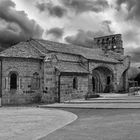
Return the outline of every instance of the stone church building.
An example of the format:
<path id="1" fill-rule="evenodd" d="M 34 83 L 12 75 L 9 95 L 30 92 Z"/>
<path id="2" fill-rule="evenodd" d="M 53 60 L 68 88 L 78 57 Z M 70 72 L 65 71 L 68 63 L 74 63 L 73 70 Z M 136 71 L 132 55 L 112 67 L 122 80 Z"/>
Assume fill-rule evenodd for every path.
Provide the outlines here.
<path id="1" fill-rule="evenodd" d="M 124 92 L 128 90 L 128 85 L 127 72 L 129 68 L 130 62 L 129 56 L 124 56 L 124 51 L 122 39 L 121 34 L 114 35 L 106 36 L 94 38 L 93 48 L 86 48 L 79 46 L 70 45 L 61 43 L 54 42 L 46 40 L 32 39 L 25 42 L 22 42 L 5 50 L 0 53 L 0 74 L 1 78 L 0 83 L 1 90 L 2 104 L 18 104 L 31 103 L 40 101 L 48 103 L 55 102 L 62 102 L 73 98 L 80 98 L 84 97 L 87 93 L 90 94 L 116 92 Z"/>

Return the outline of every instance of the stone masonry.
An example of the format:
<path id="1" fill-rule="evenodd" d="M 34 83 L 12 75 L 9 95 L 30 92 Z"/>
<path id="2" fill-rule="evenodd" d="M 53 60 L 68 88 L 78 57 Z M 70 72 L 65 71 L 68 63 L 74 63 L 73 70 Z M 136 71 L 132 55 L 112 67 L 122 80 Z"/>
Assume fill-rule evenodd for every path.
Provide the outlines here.
<path id="1" fill-rule="evenodd" d="M 95 38 L 95 43 L 93 48 L 88 48 L 60 43 L 44 40 L 32 39 L 28 41 L 20 43 L 5 50 L 0 53 L 1 69 L 0 67 L 1 76 L 2 105 L 9 104 L 22 104 L 43 102 L 47 103 L 58 102 L 62 102 L 66 100 L 70 100 L 76 98 L 83 98 L 87 94 L 99 94 L 103 93 L 116 92 L 126 92 L 128 89 L 128 83 L 127 72 L 129 68 L 130 64 L 130 60 L 129 56 L 124 56 L 124 49 L 122 43 L 121 36 L 122 35 L 119 34 L 115 35 L 107 36 L 103 37 Z"/>

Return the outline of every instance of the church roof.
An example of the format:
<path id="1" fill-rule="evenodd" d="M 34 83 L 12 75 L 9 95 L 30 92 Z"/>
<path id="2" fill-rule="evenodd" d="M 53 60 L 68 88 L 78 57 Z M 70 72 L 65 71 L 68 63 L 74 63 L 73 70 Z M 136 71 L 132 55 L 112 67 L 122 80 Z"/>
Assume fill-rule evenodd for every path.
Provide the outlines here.
<path id="1" fill-rule="evenodd" d="M 82 56 L 86 58 L 87 59 L 91 60 L 95 60 L 99 61 L 115 63 L 119 63 L 119 61 L 110 57 L 106 57 L 101 49 L 97 48 L 91 49 L 93 48 L 87 48 L 79 46 L 68 44 L 60 43 L 46 40 L 42 40 L 36 39 L 37 40 L 33 40 L 30 42 L 34 45 L 36 45 L 36 47 L 44 53 L 44 54 L 48 52 L 48 51 L 57 52 L 69 54 L 73 54 Z"/>
<path id="2" fill-rule="evenodd" d="M 71 55 L 67 54 L 57 53 L 56 56 L 58 60 L 63 61 L 77 62 L 81 61 L 80 60 L 79 56 L 75 55 Z"/>
<path id="3" fill-rule="evenodd" d="M 1 52 L 0 53 L 0 57 L 14 57 L 29 58 L 33 58 L 42 59 L 42 56 L 44 56 L 49 52 L 55 52 L 59 53 L 68 54 L 74 55 L 81 56 L 85 57 L 86 59 L 99 61 L 106 62 L 114 63 L 118 63 L 120 62 L 116 59 L 110 57 L 104 56 L 104 54 L 102 50 L 98 48 L 93 48 L 95 49 L 90 48 L 86 48 L 79 46 L 68 44 L 61 43 L 45 40 L 37 39 L 33 39 L 31 40 L 26 42 L 22 42 L 5 50 Z M 69 59 L 70 61 L 70 57 L 66 56 L 63 55 L 63 57 L 59 55 L 58 57 L 61 57 L 61 59 Z M 76 57 L 74 58 L 73 56 L 74 62 L 77 58 L 78 61 L 78 58 Z"/>
<path id="4" fill-rule="evenodd" d="M 31 45 L 27 42 L 22 42 L 5 50 L 1 52 L 0 53 L 0 57 L 10 57 L 25 58 L 32 58 L 41 59 L 41 53 L 34 48 L 35 47 L 29 46 Z"/>
<path id="5" fill-rule="evenodd" d="M 72 63 L 64 62 L 63 63 L 59 63 L 54 67 L 61 72 L 68 73 L 81 73 L 82 74 L 83 73 L 88 74 L 89 72 L 83 67 L 76 63 Z"/>

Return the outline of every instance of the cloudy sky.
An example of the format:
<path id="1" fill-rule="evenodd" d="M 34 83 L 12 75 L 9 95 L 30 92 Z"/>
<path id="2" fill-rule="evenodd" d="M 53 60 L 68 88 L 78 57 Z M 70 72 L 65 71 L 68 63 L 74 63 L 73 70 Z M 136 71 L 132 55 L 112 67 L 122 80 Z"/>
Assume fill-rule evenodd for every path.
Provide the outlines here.
<path id="1" fill-rule="evenodd" d="M 56 41 L 75 44 L 80 45 L 87 47 L 92 46 L 94 37 L 99 36 L 122 33 L 124 45 L 126 55 L 127 54 L 131 54 L 133 62 L 140 62 L 140 57 L 139 59 L 140 51 L 140 39 L 140 28 L 139 30 L 140 22 L 140 0 L 0 0 L 0 42 L 1 46 L 6 46 L 22 41 L 32 38 L 41 38 Z"/>

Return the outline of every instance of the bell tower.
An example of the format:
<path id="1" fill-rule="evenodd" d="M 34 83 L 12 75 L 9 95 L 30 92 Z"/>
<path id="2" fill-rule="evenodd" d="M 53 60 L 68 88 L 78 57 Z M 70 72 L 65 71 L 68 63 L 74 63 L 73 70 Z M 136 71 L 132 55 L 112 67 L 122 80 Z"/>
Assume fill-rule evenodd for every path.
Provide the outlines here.
<path id="1" fill-rule="evenodd" d="M 102 48 L 102 51 L 103 49 L 105 53 L 109 51 L 113 51 L 120 54 L 124 54 L 124 50 L 123 46 L 122 35 L 120 34 L 115 34 L 113 35 L 105 36 L 94 38 L 95 43 L 97 47 Z"/>

